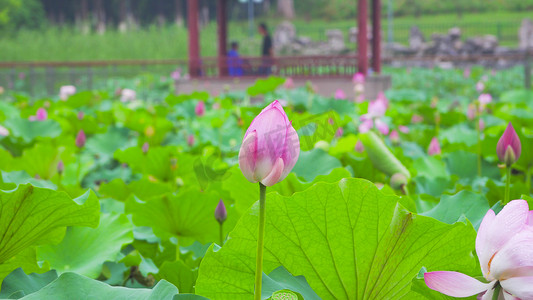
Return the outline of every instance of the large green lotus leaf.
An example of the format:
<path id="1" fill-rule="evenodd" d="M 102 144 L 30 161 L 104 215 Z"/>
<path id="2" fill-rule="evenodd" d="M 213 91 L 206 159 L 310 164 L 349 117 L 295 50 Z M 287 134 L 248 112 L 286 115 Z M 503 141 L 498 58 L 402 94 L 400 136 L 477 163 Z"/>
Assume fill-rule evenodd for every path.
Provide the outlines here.
<path id="1" fill-rule="evenodd" d="M 5 172 L 1 171 L 2 179 L 2 189 L 6 190 L 9 189 L 14 189 L 17 185 L 30 183 L 32 186 L 50 189 L 54 190 L 58 188 L 53 182 L 46 180 L 37 179 L 29 175 L 24 171 L 19 171 Z"/>
<path id="2" fill-rule="evenodd" d="M 279 86 L 283 84 L 285 82 L 285 78 L 278 77 L 274 76 L 271 76 L 266 79 L 257 79 L 253 86 L 248 87 L 247 91 L 248 95 L 252 96 L 256 96 L 267 93 L 272 92 Z"/>
<path id="3" fill-rule="evenodd" d="M 60 135 L 61 131 L 60 125 L 55 121 L 50 119 L 42 121 L 30 121 L 26 119 L 16 118 L 12 118 L 14 119 L 9 119 L 5 122 L 4 126 L 10 130 L 11 135 L 22 138 L 27 144 L 32 141 L 38 137 L 49 137 L 54 138 Z"/>
<path id="4" fill-rule="evenodd" d="M 469 191 L 464 190 L 454 195 L 443 195 L 438 205 L 429 211 L 420 214 L 422 215 L 434 218 L 445 223 L 452 224 L 460 220 L 465 217 L 473 224 L 475 228 L 478 228 L 483 218 L 490 207 L 487 199 L 482 195 Z"/>
<path id="5" fill-rule="evenodd" d="M 20 268 L 18 268 L 6 277 L 2 283 L 2 288 L 0 294 L 0 298 L 3 299 L 7 298 L 12 299 L 17 298 L 17 299 L 30 294 L 39 290 L 54 280 L 58 278 L 57 271 L 50 271 L 42 274 L 32 273 L 28 275 Z"/>
<path id="6" fill-rule="evenodd" d="M 315 145 L 318 141 L 331 141 L 335 136 L 337 130 L 341 125 L 339 121 L 340 117 L 336 112 L 332 111 L 318 115 L 315 115 L 307 113 L 303 114 L 293 114 L 288 116 L 291 121 L 298 134 L 300 142 L 301 151 L 308 151 L 314 149 Z"/>
<path id="7" fill-rule="evenodd" d="M 132 142 L 129 142 L 128 139 L 129 130 L 122 128 L 109 127 L 108 131 L 103 134 L 97 134 L 93 136 L 88 138 L 86 143 L 85 148 L 87 152 L 104 158 L 112 158 L 114 153 L 119 149 L 124 149 L 132 145 Z"/>
<path id="8" fill-rule="evenodd" d="M 183 293 L 194 293 L 194 287 L 198 274 L 198 269 L 192 269 L 180 260 L 181 261 L 169 262 L 164 262 L 159 269 L 159 273 L 154 276 L 158 280 L 164 279 L 168 281 L 178 287 L 179 291 Z"/>
<path id="9" fill-rule="evenodd" d="M 156 181 L 144 177 L 139 180 L 133 181 L 126 185 L 123 180 L 119 178 L 113 180 L 107 183 L 103 183 L 99 189 L 99 193 L 107 197 L 110 197 L 116 200 L 122 201 L 126 201 L 131 194 L 134 194 L 141 199 L 145 199 L 162 195 L 173 192 L 170 184 L 164 182 Z"/>
<path id="10" fill-rule="evenodd" d="M 417 215 L 407 211 L 398 203 L 399 198 L 393 195 L 384 195 L 369 181 L 358 179 L 344 179 L 337 183 L 320 183 L 290 198 L 268 193 L 265 235 L 264 273 L 269 273 L 282 264 L 294 276 L 303 275 L 313 290 L 323 299 L 396 299 L 405 297 L 409 300 L 411 281 L 423 265 L 432 270 L 455 270 L 470 274 L 476 270 L 476 262 L 472 255 L 476 233 L 473 227 L 468 223 L 445 224 L 432 218 Z M 258 218 L 258 207 L 257 203 L 240 220 L 224 246 L 216 252 L 210 249 L 201 263 L 196 288 L 198 294 L 214 299 L 250 299 L 253 295 Z"/>
<path id="11" fill-rule="evenodd" d="M 13 168 L 13 166 L 15 162 L 15 160 L 10 152 L 2 148 L 0 148 L 0 170 L 6 171 L 14 169 Z"/>
<path id="12" fill-rule="evenodd" d="M 171 159 L 177 157 L 176 149 L 172 147 L 153 147 L 149 149 L 147 153 L 144 153 L 140 147 L 131 147 L 125 150 L 118 150 L 115 154 L 115 158 L 121 162 L 126 163 L 131 167 L 133 171 L 153 176 L 161 180 L 169 180 L 172 174 L 171 163 Z M 181 161 L 176 162 L 181 164 Z"/>
<path id="13" fill-rule="evenodd" d="M 148 226 L 152 227 L 155 234 L 162 239 L 168 239 L 172 237 L 178 237 L 181 245 L 191 244 L 195 239 L 202 243 L 218 241 L 219 237 L 219 226 L 214 217 L 214 211 L 220 199 L 218 193 L 207 191 L 202 192 L 194 188 L 182 189 L 179 193 L 172 195 L 165 195 L 148 199 L 144 201 L 134 197 L 130 197 L 126 203 L 126 213 L 131 214 L 134 224 L 138 226 Z M 224 225 L 224 231 L 227 235 L 236 222 L 237 217 L 232 208 L 227 206 L 228 213 L 228 217 Z"/>
<path id="14" fill-rule="evenodd" d="M 46 189 L 38 188 L 28 185 L 18 185 L 17 190 L 7 191 L 0 191 L 0 203 L 2 208 L 0 212 L 0 236 L 4 237 L 0 242 L 0 264 L 5 262 L 25 249 L 32 246 L 46 244 L 60 241 L 63 237 L 66 226 L 85 226 L 96 227 L 99 219 L 99 202 L 94 192 L 89 191 L 80 197 L 73 200 L 64 193 Z"/>
<path id="15" fill-rule="evenodd" d="M 228 191 L 235 202 L 235 207 L 240 214 L 244 213 L 253 203 L 259 199 L 259 189 L 258 184 L 250 183 L 244 176 L 238 166 L 237 164 L 227 172 L 231 175 L 222 182 L 223 189 Z M 276 184 L 267 190 L 267 192 L 277 192 L 282 195 L 289 196 L 296 192 L 302 191 L 318 182 L 336 182 L 343 178 L 351 177 L 351 174 L 345 168 L 335 168 L 327 175 L 320 175 L 314 178 L 313 182 L 304 182 L 298 179 L 298 178 L 294 173 L 290 173 L 284 180 Z"/>
<path id="16" fill-rule="evenodd" d="M 15 255 L 15 256 L 0 264 L 0 282 L 7 276 L 15 270 L 21 268 L 27 273 L 42 273 L 47 271 L 50 269 L 48 263 L 41 264 L 37 262 L 36 253 L 36 247 L 28 247 Z M 2 284 L 2 289 L 4 286 Z"/>
<path id="17" fill-rule="evenodd" d="M 301 151 L 297 162 L 292 171 L 298 176 L 301 177 L 307 181 L 313 181 L 317 176 L 322 175 L 328 175 L 334 169 L 342 166 L 339 160 L 321 149 L 316 148 L 310 151 Z"/>
<path id="18" fill-rule="evenodd" d="M 397 173 L 403 174 L 406 178 L 410 179 L 410 173 L 406 168 L 375 133 L 371 131 L 367 132 L 368 133 L 360 134 L 359 136 L 365 148 L 365 150 L 373 164 L 377 169 L 390 176 L 391 176 Z"/>
<path id="19" fill-rule="evenodd" d="M 425 194 L 430 195 L 436 197 L 440 197 L 444 192 L 452 187 L 452 182 L 449 178 L 443 177 L 420 177 L 418 176 L 413 179 L 416 185 L 416 192 L 419 194 Z"/>
<path id="20" fill-rule="evenodd" d="M 31 148 L 24 150 L 22 156 L 16 159 L 15 166 L 17 170 L 25 170 L 29 175 L 34 176 L 39 175 L 40 178 L 49 179 L 57 174 L 57 165 L 60 160 L 64 162 L 73 161 L 73 148 L 69 148 L 62 146 L 58 147 L 51 144 L 36 144 Z"/>
<path id="21" fill-rule="evenodd" d="M 178 289 L 167 281 L 162 280 L 153 289 L 139 288 L 135 288 L 113 287 L 105 283 L 85 277 L 75 273 L 68 272 L 62 274 L 54 281 L 40 290 L 20 299 L 27 300 L 42 300 L 75 299 L 117 299 L 140 300 L 171 300 L 178 293 Z"/>
<path id="22" fill-rule="evenodd" d="M 445 159 L 448 170 L 450 174 L 457 175 L 463 180 L 470 182 L 474 180 L 477 176 L 477 156 L 476 154 L 460 150 L 448 153 L 447 152 Z M 499 169 L 495 165 L 488 163 L 484 159 L 482 162 L 482 175 L 494 179 L 500 178 L 500 173 Z"/>
<path id="23" fill-rule="evenodd" d="M 48 245 L 39 247 L 37 251 L 39 261 L 49 261 L 51 268 L 61 272 L 75 272 L 95 279 L 101 272 L 104 261 L 115 261 L 123 245 L 133 242 L 133 235 L 132 226 L 126 215 L 116 214 L 102 214 L 100 218 L 100 223 L 97 228 L 77 227 L 69 227 L 63 240 L 57 245 Z"/>
<path id="24" fill-rule="evenodd" d="M 449 176 L 446 169 L 446 166 L 443 161 L 436 158 L 432 156 L 424 156 L 417 159 L 413 162 L 413 168 L 416 172 L 417 176 L 425 177 L 430 178 L 440 177 L 444 177 L 444 178 Z"/>

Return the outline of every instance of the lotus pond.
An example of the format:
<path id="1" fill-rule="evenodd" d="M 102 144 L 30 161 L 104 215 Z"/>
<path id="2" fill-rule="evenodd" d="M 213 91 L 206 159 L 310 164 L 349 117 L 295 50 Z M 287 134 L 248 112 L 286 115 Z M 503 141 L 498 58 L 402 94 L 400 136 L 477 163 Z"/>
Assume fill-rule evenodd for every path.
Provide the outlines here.
<path id="1" fill-rule="evenodd" d="M 284 77 L 259 80 L 245 91 L 227 91 L 216 96 L 200 91 L 189 94 L 176 94 L 170 80 L 149 75 L 130 80 L 118 79 L 93 91 L 76 91 L 75 87 L 64 87 L 53 97 L 40 99 L 5 91 L 0 97 L 0 299 L 442 299 L 464 297 L 490 299 L 533 299 L 533 200 L 530 196 L 533 161 L 533 92 L 524 90 L 521 69 L 494 71 L 474 67 L 468 70 L 389 69 L 394 87 L 375 99 L 345 99 L 344 90 L 328 97 L 318 96 L 312 84 L 294 90 Z M 354 89 L 364 78 L 356 75 Z"/>

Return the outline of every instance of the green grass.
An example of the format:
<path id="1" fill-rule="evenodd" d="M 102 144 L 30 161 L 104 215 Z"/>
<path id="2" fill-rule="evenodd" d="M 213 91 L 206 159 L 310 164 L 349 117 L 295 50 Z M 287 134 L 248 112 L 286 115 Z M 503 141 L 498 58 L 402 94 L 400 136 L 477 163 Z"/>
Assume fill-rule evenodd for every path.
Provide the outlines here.
<path id="1" fill-rule="evenodd" d="M 54 27 L 41 31 L 30 31 L 22 30 L 13 35 L 0 37 L 0 61 L 27 61 L 46 60 L 51 61 L 146 59 L 186 59 L 188 38 L 186 29 L 170 25 L 162 28 L 154 26 L 124 33 L 109 29 L 104 35 L 93 33 L 85 35 L 73 28 L 60 28 Z M 432 32 L 444 33 L 454 26 L 462 27 L 464 37 L 486 34 L 501 36 L 503 45 L 516 46 L 518 28 L 523 17 L 531 16 L 531 12 L 498 12 L 480 14 L 465 14 L 460 18 L 455 14 L 431 15 L 418 18 L 410 17 L 394 18 L 394 40 L 406 44 L 410 27 L 415 24 L 419 26 L 428 40 Z M 356 25 L 356 20 L 332 20 L 334 21 L 316 20 L 309 22 L 302 20 L 294 20 L 299 35 L 307 36 L 316 40 L 325 39 L 325 30 L 338 28 L 346 32 L 351 27 Z M 231 22 L 229 26 L 228 40 L 238 40 L 241 44 L 241 54 L 246 55 L 255 55 L 259 54 L 260 36 L 256 34 L 252 37 L 248 37 L 248 24 L 244 22 Z M 201 56 L 212 56 L 216 55 L 216 24 L 212 23 L 201 30 Z M 382 20 L 384 39 L 387 40 L 387 17 Z M 273 29 L 279 20 L 271 20 L 267 22 Z"/>

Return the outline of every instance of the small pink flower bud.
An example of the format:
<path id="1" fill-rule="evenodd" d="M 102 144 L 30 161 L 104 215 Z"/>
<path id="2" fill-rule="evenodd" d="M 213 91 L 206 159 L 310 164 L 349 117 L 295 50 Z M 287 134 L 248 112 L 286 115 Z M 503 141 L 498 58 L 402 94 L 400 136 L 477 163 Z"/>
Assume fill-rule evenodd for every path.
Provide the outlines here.
<path id="1" fill-rule="evenodd" d="M 77 135 L 76 138 L 76 146 L 79 148 L 85 147 L 84 146 L 86 142 L 86 136 L 83 130 L 80 130 Z"/>
<path id="2" fill-rule="evenodd" d="M 394 130 L 393 129 L 390 133 L 389 138 L 392 143 L 395 144 L 399 143 L 400 139 L 398 131 Z"/>
<path id="3" fill-rule="evenodd" d="M 64 171 L 64 164 L 62 160 L 60 160 L 57 165 L 57 172 L 61 175 Z"/>
<path id="4" fill-rule="evenodd" d="M 414 124 L 423 122 L 423 120 L 424 120 L 422 116 L 418 115 L 417 116 L 416 114 L 412 116 L 411 122 Z"/>
<path id="5" fill-rule="evenodd" d="M 145 155 L 148 151 L 149 149 L 149 143 L 147 142 L 145 142 L 142 147 L 142 151 Z"/>
<path id="6" fill-rule="evenodd" d="M 227 212 L 226 208 L 222 199 L 221 199 L 218 204 L 215 210 L 215 218 L 220 224 L 224 223 L 227 218 Z"/>
<path id="7" fill-rule="evenodd" d="M 36 119 L 39 121 L 43 121 L 46 120 L 48 115 L 46 110 L 43 108 L 39 108 L 37 111 L 36 115 Z"/>
<path id="8" fill-rule="evenodd" d="M 476 90 L 481 93 L 485 88 L 485 86 L 483 82 L 479 81 L 480 82 L 477 82 L 476 86 Z"/>
<path id="9" fill-rule="evenodd" d="M 300 145 L 298 135 L 278 101 L 274 101 L 261 111 L 259 115 L 255 117 L 245 134 L 244 139 L 239 154 L 239 166 L 244 176 L 251 182 L 260 182 L 266 186 L 271 186 L 285 178 L 289 173 L 297 162 L 300 151 Z"/>
<path id="10" fill-rule="evenodd" d="M 478 98 L 478 102 L 479 101 L 481 105 L 485 105 L 491 102 L 492 101 L 492 97 L 491 94 L 486 93 L 482 93 Z"/>
<path id="11" fill-rule="evenodd" d="M 289 78 L 286 79 L 284 83 L 284 88 L 289 89 L 295 88 L 294 87 L 294 83 L 293 79 L 289 77 Z"/>
<path id="12" fill-rule="evenodd" d="M 363 84 L 365 81 L 365 75 L 363 73 L 357 72 L 359 73 L 355 73 L 352 79 L 353 83 L 356 84 L 358 83 Z"/>
<path id="13" fill-rule="evenodd" d="M 375 125 L 379 132 L 384 135 L 388 135 L 389 131 L 389 128 L 387 124 L 379 119 L 375 120 Z"/>
<path id="14" fill-rule="evenodd" d="M 363 145 L 361 141 L 359 140 L 358 140 L 355 146 L 355 151 L 361 153 L 365 151 L 363 150 L 365 150 Z"/>
<path id="15" fill-rule="evenodd" d="M 485 128 L 485 121 L 484 123 L 483 119 L 479 119 L 479 123 L 478 124 L 480 131 L 483 131 Z"/>
<path id="16" fill-rule="evenodd" d="M 194 134 L 193 136 L 192 134 L 188 136 L 187 139 L 187 144 L 191 147 L 193 146 L 195 142 L 195 139 Z"/>
<path id="17" fill-rule="evenodd" d="M 84 116 L 84 112 L 83 111 L 79 111 L 77 116 L 78 118 L 78 120 L 83 120 Z"/>
<path id="18" fill-rule="evenodd" d="M 430 156 L 437 155 L 441 154 L 441 150 L 439 142 L 436 137 L 433 137 L 428 148 L 428 153 Z"/>
<path id="19" fill-rule="evenodd" d="M 205 113 L 205 103 L 203 101 L 199 101 L 196 106 L 195 109 L 195 114 L 199 117 L 203 116 Z"/>
<path id="20" fill-rule="evenodd" d="M 467 117 L 470 121 L 471 120 L 475 119 L 476 115 L 476 109 L 474 105 L 473 104 L 469 104 L 471 105 L 468 105 L 467 113 Z"/>
<path id="21" fill-rule="evenodd" d="M 336 138 L 338 138 L 342 137 L 343 133 L 343 128 L 341 127 L 339 127 L 336 132 L 335 135 Z"/>
<path id="22" fill-rule="evenodd" d="M 499 160 L 505 164 L 508 167 L 515 163 L 519 158 L 521 154 L 521 143 L 519 138 L 510 121 L 508 126 L 499 140 L 497 144 L 497 153 Z"/>
<path id="23" fill-rule="evenodd" d="M 405 134 L 408 134 L 409 132 L 409 128 L 406 126 L 402 125 L 401 124 L 398 128 L 399 131 Z"/>

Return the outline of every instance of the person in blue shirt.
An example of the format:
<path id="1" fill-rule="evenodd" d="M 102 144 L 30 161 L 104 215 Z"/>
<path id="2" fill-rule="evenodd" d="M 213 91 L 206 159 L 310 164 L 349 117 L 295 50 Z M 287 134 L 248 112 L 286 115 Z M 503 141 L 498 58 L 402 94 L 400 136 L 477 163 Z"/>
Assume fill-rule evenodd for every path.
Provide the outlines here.
<path id="1" fill-rule="evenodd" d="M 244 74 L 243 67 L 243 61 L 240 57 L 238 52 L 239 46 L 240 45 L 236 42 L 232 42 L 231 45 L 231 50 L 227 52 L 228 62 L 227 61 L 228 69 L 228 75 L 231 76 L 241 76 Z"/>

